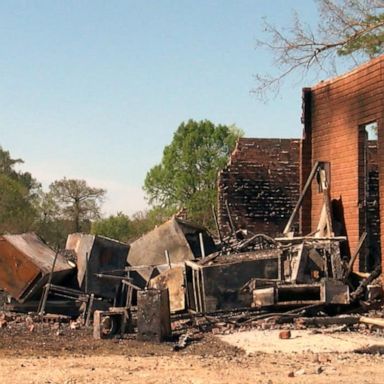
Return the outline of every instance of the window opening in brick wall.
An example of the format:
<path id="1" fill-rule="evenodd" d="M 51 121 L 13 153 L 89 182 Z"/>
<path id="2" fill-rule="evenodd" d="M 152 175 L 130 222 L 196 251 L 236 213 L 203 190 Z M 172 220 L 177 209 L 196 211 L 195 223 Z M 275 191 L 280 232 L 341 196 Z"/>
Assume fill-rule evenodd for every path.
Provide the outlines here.
<path id="1" fill-rule="evenodd" d="M 359 229 L 360 235 L 367 230 L 367 237 L 365 250 L 360 253 L 359 269 L 362 271 L 372 271 L 381 260 L 380 241 L 379 178 L 377 150 L 377 122 L 371 122 L 360 126 L 359 132 Z"/>
<path id="2" fill-rule="evenodd" d="M 377 141 L 377 132 L 378 126 L 377 122 L 372 122 L 365 125 L 365 129 L 367 133 L 368 137 L 368 141 Z"/>

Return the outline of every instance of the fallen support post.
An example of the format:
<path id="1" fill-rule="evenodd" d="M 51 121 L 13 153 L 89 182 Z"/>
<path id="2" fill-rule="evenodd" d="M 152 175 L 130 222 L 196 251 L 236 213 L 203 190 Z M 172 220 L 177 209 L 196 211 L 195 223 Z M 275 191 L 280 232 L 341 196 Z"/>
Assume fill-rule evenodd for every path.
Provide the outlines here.
<path id="1" fill-rule="evenodd" d="M 286 318 L 293 319 L 293 318 L 302 316 L 302 311 L 306 312 L 308 310 L 313 310 L 317 309 L 318 310 L 320 309 L 325 305 L 321 304 L 312 304 L 310 305 L 302 306 L 298 308 L 291 310 L 279 313 L 267 312 L 262 313 L 248 319 L 248 320 L 244 321 L 244 323 L 246 323 L 258 320 L 268 320 L 272 318 Z"/>
<path id="2" fill-rule="evenodd" d="M 360 238 L 358 246 L 355 251 L 349 262 L 347 270 L 344 277 L 344 281 L 346 281 L 352 271 L 354 263 L 356 259 L 359 254 L 362 247 L 365 241 L 367 236 L 367 232 L 364 232 Z"/>
<path id="3" fill-rule="evenodd" d="M 367 286 L 381 274 L 381 266 L 379 265 L 370 273 L 368 277 L 361 281 L 357 289 L 353 292 L 350 294 L 352 300 L 358 299 L 364 292 L 365 291 Z"/>
<path id="4" fill-rule="evenodd" d="M 286 237 L 289 233 L 291 229 L 292 225 L 301 206 L 305 196 L 311 185 L 312 181 L 316 175 L 319 169 L 324 163 L 322 162 L 317 161 L 313 167 L 304 187 L 302 191 L 294 209 L 289 219 L 283 232 L 283 233 Z"/>
<path id="5" fill-rule="evenodd" d="M 309 326 L 317 326 L 315 327 L 334 325 L 350 325 L 357 324 L 360 320 L 358 316 L 336 316 L 334 317 L 303 317 L 296 319 L 296 324 L 300 325 Z"/>
<path id="6" fill-rule="evenodd" d="M 361 323 L 378 326 L 384 328 L 384 319 L 382 318 L 371 318 L 363 316 L 359 318 L 359 322 Z"/>

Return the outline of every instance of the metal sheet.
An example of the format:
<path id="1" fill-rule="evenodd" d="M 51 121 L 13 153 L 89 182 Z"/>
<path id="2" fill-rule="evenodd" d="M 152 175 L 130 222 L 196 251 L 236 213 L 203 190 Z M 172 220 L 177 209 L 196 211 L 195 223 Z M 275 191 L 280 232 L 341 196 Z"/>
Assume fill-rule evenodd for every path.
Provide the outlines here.
<path id="1" fill-rule="evenodd" d="M 11 235 L 3 235 L 0 239 L 3 238 L 20 252 L 26 256 L 40 271 L 43 274 L 50 273 L 55 256 L 55 252 L 48 246 L 34 233 L 23 233 L 25 234 Z M 71 268 L 65 258 L 59 255 L 56 261 L 55 271 L 67 270 Z"/>
<path id="2" fill-rule="evenodd" d="M 141 237 L 130 245 L 130 250 L 128 256 L 128 264 L 131 266 L 154 266 L 168 263 L 165 254 L 166 249 L 169 253 L 171 263 L 179 263 L 187 260 L 191 260 L 201 256 L 199 241 L 199 233 L 203 233 L 205 249 L 207 255 L 215 251 L 215 247 L 213 241 L 204 228 L 183 221 L 175 218 L 171 219 Z M 150 277 L 150 270 L 143 269 L 139 272 L 144 279 L 148 281 Z"/>
<path id="3" fill-rule="evenodd" d="M 0 237 L 0 288 L 3 289 L 15 299 L 21 302 L 36 296 L 46 281 L 48 275 L 51 271 L 55 256 L 55 252 L 50 248 L 34 233 L 26 233 L 18 235 L 4 235 Z M 74 270 L 74 267 L 70 265 L 64 257 L 59 254 L 57 258 L 52 279 L 53 282 L 59 282 Z"/>
<path id="4" fill-rule="evenodd" d="M 296 306 L 318 304 L 330 304 L 345 305 L 350 303 L 349 296 L 349 290 L 348 286 L 337 280 L 333 279 L 325 279 L 317 284 L 313 283 L 309 284 L 278 284 L 274 287 L 253 290 L 253 306 L 258 307 L 267 307 L 272 305 L 285 306 Z"/>
<path id="5" fill-rule="evenodd" d="M 350 302 L 349 289 L 348 285 L 342 283 L 342 282 L 335 279 L 325 279 L 322 283 L 322 299 L 325 303 L 330 304 L 349 304 Z"/>
<path id="6" fill-rule="evenodd" d="M 219 310 L 226 310 L 252 306 L 252 293 L 243 292 L 242 287 L 253 278 L 278 279 L 278 260 L 281 250 L 261 250 L 259 251 L 217 257 L 204 266 L 204 260 L 197 262 L 186 261 L 186 280 L 188 299 L 191 309 L 200 312 L 213 312 Z M 196 275 L 198 271 L 198 279 L 194 278 Z"/>
<path id="7" fill-rule="evenodd" d="M 267 288 L 257 289 L 253 291 L 253 301 L 252 306 L 257 307 L 273 306 L 275 303 L 275 289 L 276 288 L 272 287 L 271 288 Z"/>
<path id="8" fill-rule="evenodd" d="M 128 245 L 118 241 L 101 236 L 77 233 L 68 235 L 66 249 L 70 249 L 75 251 L 77 259 L 78 273 L 77 277 L 80 288 L 94 294 L 105 298 L 114 299 L 118 288 L 120 284 L 120 280 L 113 280 L 96 277 L 95 274 L 106 274 L 111 273 L 123 276 L 129 247 Z"/>
<path id="9" fill-rule="evenodd" d="M 150 280 L 149 284 L 149 288 L 162 289 L 168 288 L 169 294 L 170 308 L 171 312 L 175 312 L 182 311 L 186 309 L 185 295 L 184 288 L 184 267 L 175 267 L 164 271 L 154 278 Z"/>
<path id="10" fill-rule="evenodd" d="M 138 300 L 137 307 L 137 338 L 142 341 L 150 341 L 159 342 L 163 341 L 171 336 L 171 326 L 169 306 L 169 298 L 167 290 L 160 290 L 151 289 L 143 291 L 139 291 L 137 299 Z"/>

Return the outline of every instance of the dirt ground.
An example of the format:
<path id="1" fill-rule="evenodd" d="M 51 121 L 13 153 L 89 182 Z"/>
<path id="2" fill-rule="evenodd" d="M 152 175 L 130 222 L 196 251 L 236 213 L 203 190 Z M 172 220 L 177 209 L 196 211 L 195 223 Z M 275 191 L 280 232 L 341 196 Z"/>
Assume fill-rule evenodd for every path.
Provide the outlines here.
<path id="1" fill-rule="evenodd" d="M 260 383 L 270 384 L 291 382 L 312 384 L 332 382 L 343 383 L 383 383 L 384 371 L 384 356 L 380 348 L 368 347 L 378 345 L 384 337 L 379 335 L 375 337 L 378 342 L 368 343 L 366 348 L 357 353 L 322 352 L 318 353 L 307 351 L 285 353 L 281 352 L 259 352 L 257 346 L 250 351 L 226 342 L 224 337 L 207 333 L 198 337 L 184 349 L 177 351 L 173 350 L 174 343 L 155 344 L 138 342 L 134 338 L 119 340 L 94 340 L 90 330 L 78 329 L 72 330 L 67 327 L 47 324 L 36 324 L 31 332 L 24 323 L 0 329 L 0 383 L 14 384 L 29 383 L 33 384 L 128 383 L 173 383 L 177 384 L 224 383 Z M 241 337 L 251 343 L 253 336 L 256 341 L 263 331 L 255 330 L 249 334 L 245 333 Z M 273 340 L 277 343 L 286 343 L 290 340 Z M 349 335 L 345 333 L 340 337 L 348 339 Z M 279 337 L 271 334 L 270 339 Z"/>
<path id="2" fill-rule="evenodd" d="M 384 337 L 378 334 L 371 334 L 356 332 L 333 332 L 331 327 L 330 329 L 318 329 L 292 330 L 290 339 L 282 340 L 279 337 L 280 330 L 265 330 L 238 332 L 226 335 L 220 336 L 221 340 L 244 350 L 247 354 L 251 354 L 260 352 L 265 353 L 304 353 L 308 351 L 315 353 L 348 353 L 358 351 L 373 350 L 377 353 L 384 352 Z"/>

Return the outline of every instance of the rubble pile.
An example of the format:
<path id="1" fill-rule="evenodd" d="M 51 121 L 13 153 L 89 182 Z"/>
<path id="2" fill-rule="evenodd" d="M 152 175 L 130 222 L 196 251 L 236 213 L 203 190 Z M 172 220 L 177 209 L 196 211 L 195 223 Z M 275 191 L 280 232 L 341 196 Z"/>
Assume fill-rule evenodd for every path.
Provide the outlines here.
<path id="1" fill-rule="evenodd" d="M 329 197 L 329 164 L 317 161 L 281 236 L 272 238 L 264 234 L 253 234 L 243 229 L 235 228 L 228 208 L 228 216 L 231 235 L 223 237 L 220 232 L 218 241 L 205 229 L 175 217 L 128 245 L 105 237 L 78 233 L 69 235 L 65 250 L 53 251 L 36 234 L 5 235 L 0 238 L 0 285 L 3 311 L 0 315 L 0 328 L 8 329 L 26 326 L 29 331 L 51 324 L 59 336 L 63 325 L 72 330 L 93 325 L 94 339 L 123 338 L 127 335 L 137 335 L 138 340 L 159 342 L 176 339 L 175 349 L 182 349 L 205 334 L 223 335 L 256 329 L 267 330 L 281 330 L 280 339 L 290 339 L 290 331 L 315 328 L 317 332 L 381 332 L 384 327 L 384 316 L 382 302 L 381 269 L 377 267 L 367 273 L 355 272 L 353 266 L 367 236 L 363 232 L 358 249 L 350 256 L 344 253 L 347 238 L 338 234 L 332 215 Z M 316 230 L 305 236 L 296 236 L 293 230 L 302 201 L 313 180 L 317 180 L 319 191 L 323 196 L 323 205 Z"/>

